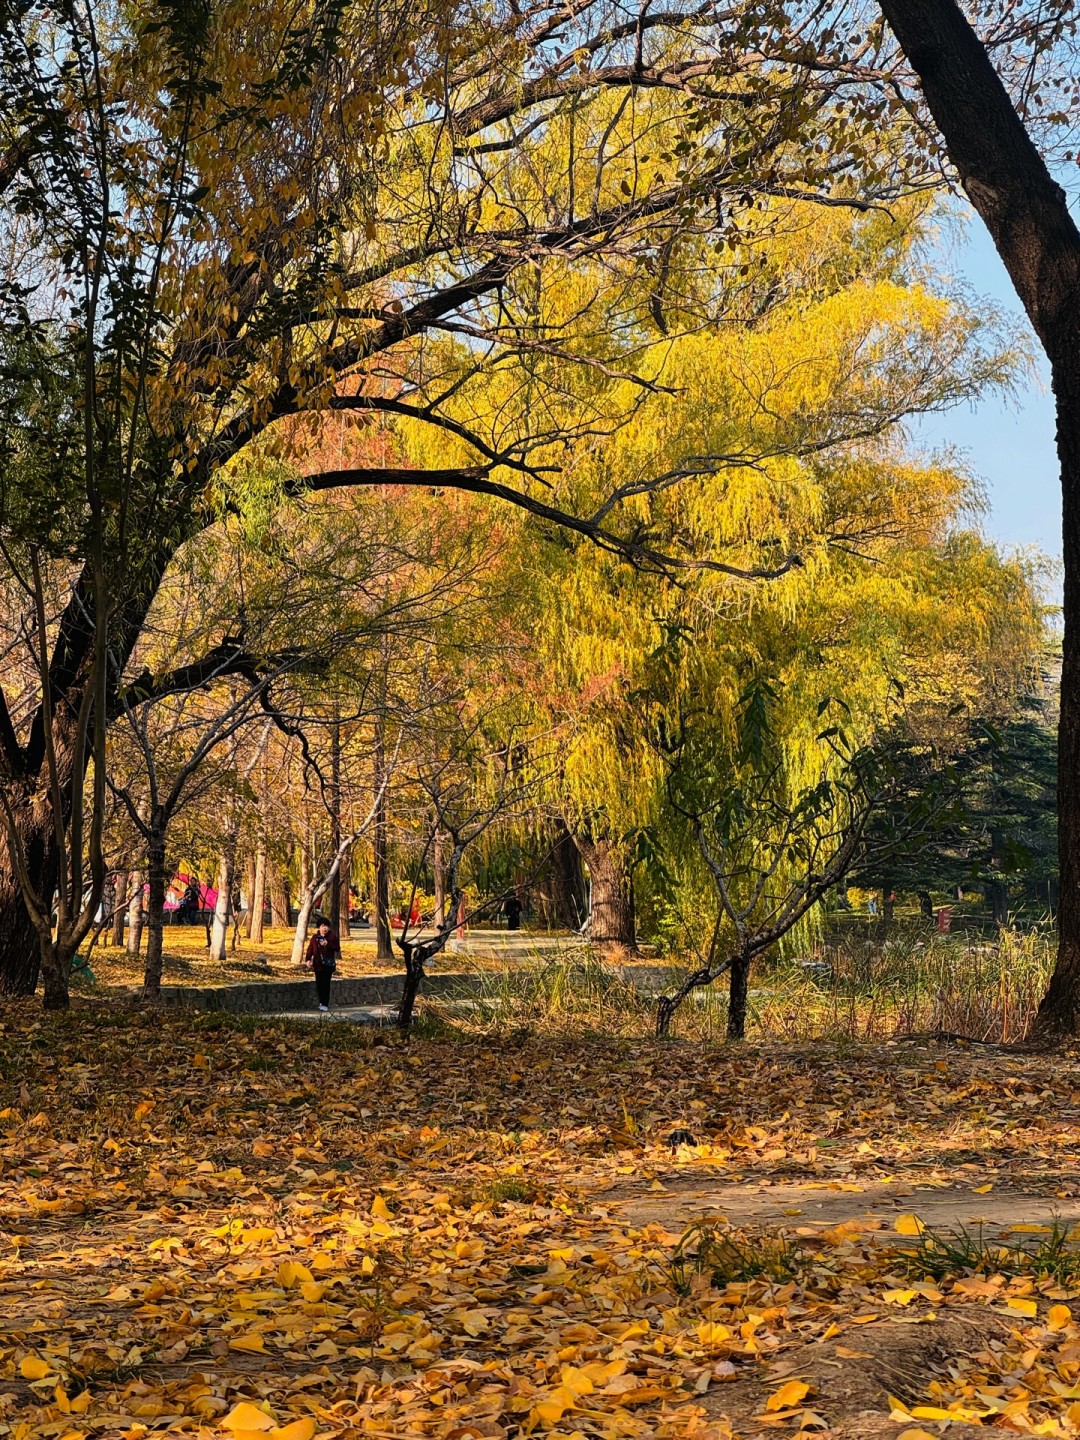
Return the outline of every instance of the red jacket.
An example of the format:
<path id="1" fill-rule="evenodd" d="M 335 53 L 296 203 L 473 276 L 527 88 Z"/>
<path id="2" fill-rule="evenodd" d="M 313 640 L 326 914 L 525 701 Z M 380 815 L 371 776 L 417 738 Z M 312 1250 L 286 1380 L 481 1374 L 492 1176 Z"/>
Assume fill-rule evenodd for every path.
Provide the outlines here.
<path id="1" fill-rule="evenodd" d="M 340 943 L 337 933 L 331 929 L 324 937 L 318 930 L 312 936 L 307 946 L 306 959 L 307 966 L 314 970 L 334 968 L 334 962 L 340 958 Z"/>

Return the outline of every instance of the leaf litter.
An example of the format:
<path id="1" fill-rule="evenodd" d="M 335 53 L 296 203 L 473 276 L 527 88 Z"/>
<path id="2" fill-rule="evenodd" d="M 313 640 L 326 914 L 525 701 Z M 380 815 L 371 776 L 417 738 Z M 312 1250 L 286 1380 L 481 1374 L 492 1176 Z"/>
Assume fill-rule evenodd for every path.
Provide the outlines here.
<path id="1" fill-rule="evenodd" d="M 1080 1191 L 1080 1093 L 1073 1059 L 949 1054 L 903 1046 L 839 1051 L 675 1046 L 596 1039 L 406 1039 L 356 1030 L 194 1017 L 104 1015 L 87 1009 L 54 1019 L 12 1006 L 0 1035 L 0 1434 L 18 1440 L 185 1434 L 205 1440 L 303 1440 L 339 1436 L 473 1440 L 790 1436 L 1080 1434 L 1080 1272 L 1059 1244 L 1053 1270 L 1041 1267 L 1046 1225 L 1018 1226 L 1001 1270 L 994 1244 L 938 1246 L 950 1264 L 920 1273 L 931 1230 L 919 1220 L 919 1195 L 1018 1195 L 1067 1209 Z M 822 1229 L 796 1216 L 779 1232 L 706 1218 L 688 1232 L 671 1203 L 687 1176 L 760 1191 L 780 1182 L 848 1197 L 851 1217 Z M 857 1214 L 862 1193 L 885 1180 L 907 1192 L 899 1224 Z M 660 1217 L 640 1224 L 623 1201 L 645 1195 Z"/>

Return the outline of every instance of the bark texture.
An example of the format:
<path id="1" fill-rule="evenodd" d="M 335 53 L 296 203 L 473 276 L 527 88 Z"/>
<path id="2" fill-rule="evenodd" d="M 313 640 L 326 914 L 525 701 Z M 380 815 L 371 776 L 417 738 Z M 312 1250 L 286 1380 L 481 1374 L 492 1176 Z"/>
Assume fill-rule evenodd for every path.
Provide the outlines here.
<path id="1" fill-rule="evenodd" d="M 127 949 L 129 954 L 136 956 L 140 953 L 141 947 L 144 921 L 143 898 L 143 887 L 144 879 L 142 870 L 131 871 L 129 879 L 129 895 L 127 917 Z"/>
<path id="2" fill-rule="evenodd" d="M 376 960 L 394 960 L 394 954 L 390 922 L 387 781 L 384 745 L 381 728 L 376 735 L 373 778 L 375 797 L 375 811 L 372 828 L 376 943 Z"/>
<path id="3" fill-rule="evenodd" d="M 6 862 L 0 865 L 0 994 L 14 997 L 33 995 L 38 983 L 41 963 L 39 938 L 23 900 L 20 888 Z M 57 859 L 51 826 L 43 815 L 28 815 L 20 831 L 32 878 L 40 878 L 40 893 L 53 893 L 57 880 Z"/>
<path id="4" fill-rule="evenodd" d="M 981 41 L 954 0 L 881 0 L 881 9 L 918 77 L 928 106 L 970 201 L 984 222 L 1049 360 L 1055 401 L 1063 502 L 1064 626 L 1059 729 L 1058 828 L 1061 889 L 1058 917 L 1059 947 L 1056 967 L 1037 1017 L 1036 1032 L 1047 1038 L 1080 1033 L 1080 576 L 1080 256 L 1080 233 L 1068 209 L 1067 197 L 1048 170 Z"/>
<path id="5" fill-rule="evenodd" d="M 602 952 L 623 950 L 637 952 L 633 883 L 631 860 L 623 847 L 612 841 L 577 837 L 576 844 L 589 871 L 591 888 L 590 939 Z"/>
<path id="6" fill-rule="evenodd" d="M 581 854 L 564 822 L 557 820 L 552 827 L 549 859 L 538 879 L 536 890 L 538 912 L 542 923 L 549 928 L 579 930 L 585 922 L 587 910 L 587 894 Z"/>
<path id="7" fill-rule="evenodd" d="M 144 969 L 143 999 L 154 1001 L 160 994 L 163 965 L 163 941 L 164 909 L 168 879 L 166 864 L 166 837 L 162 830 L 151 834 L 148 844 L 147 895 L 147 945 Z"/>
<path id="8" fill-rule="evenodd" d="M 254 870 L 250 907 L 251 924 L 249 933 L 253 943 L 262 944 L 264 936 L 264 916 L 266 896 L 267 858 L 265 845 L 261 840 L 255 853 Z"/>

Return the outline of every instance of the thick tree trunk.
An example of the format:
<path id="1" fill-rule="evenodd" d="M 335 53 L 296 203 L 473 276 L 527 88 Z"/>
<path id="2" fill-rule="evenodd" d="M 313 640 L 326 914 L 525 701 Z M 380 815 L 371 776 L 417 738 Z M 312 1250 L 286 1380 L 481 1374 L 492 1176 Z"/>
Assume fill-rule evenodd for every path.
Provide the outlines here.
<path id="1" fill-rule="evenodd" d="M 1057 914 L 1059 943 L 1057 961 L 1048 990 L 1040 1005 L 1035 1024 L 1036 1035 L 1049 1039 L 1080 1034 L 1080 355 L 1073 356 L 1067 384 L 1060 365 L 1055 367 L 1054 380 L 1058 417 L 1057 438 L 1063 484 L 1064 623 L 1058 747 L 1058 837 L 1060 890 Z"/>
<path id="2" fill-rule="evenodd" d="M 163 964 L 163 940 L 164 910 L 168 880 L 166 864 L 166 835 L 163 829 L 156 829 L 149 838 L 148 847 L 147 947 L 144 967 L 143 998 L 149 1001 L 155 1001 L 160 995 Z"/>
<path id="3" fill-rule="evenodd" d="M 551 843 L 549 859 L 540 876 L 538 890 L 538 907 L 542 923 L 549 928 L 580 930 L 586 919 L 587 897 L 581 854 L 564 822 L 560 818 L 551 826 Z"/>
<path id="4" fill-rule="evenodd" d="M 127 950 L 130 955 L 138 957 L 141 948 L 144 920 L 143 897 L 143 870 L 136 870 L 131 872 L 129 879 L 130 883 L 127 919 Z"/>
<path id="5" fill-rule="evenodd" d="M 0 977 L 0 996 L 31 996 L 37 987 L 42 959 L 39 937 L 26 908 L 19 885 L 10 872 L 6 847 L 0 839 Z M 57 861 L 51 826 L 46 816 L 29 816 L 21 828 L 21 838 L 31 877 L 43 895 L 55 892 L 57 878 Z"/>
<path id="6" fill-rule="evenodd" d="M 43 1008 L 47 1010 L 63 1010 L 69 1008 L 70 1002 L 68 983 L 70 974 L 72 955 L 63 950 L 50 940 L 47 942 L 39 936 L 39 947 L 43 985 Z"/>
<path id="7" fill-rule="evenodd" d="M 265 843 L 260 840 L 254 858 L 254 868 L 250 904 L 250 923 L 249 936 L 255 944 L 262 944 L 264 936 L 264 915 L 266 895 L 266 883 L 267 857 Z"/>
<path id="8" fill-rule="evenodd" d="M 1055 401 L 1063 502 L 1064 620 L 1059 732 L 1058 797 L 1060 900 L 1058 915 L 1059 945 L 1057 964 L 1034 1027 L 1044 1038 L 1080 1034 L 1080 351 L 1080 233 L 1069 209 L 1068 198 L 1042 159 L 983 44 L 955 0 L 880 0 L 881 8 L 920 81 L 927 104 L 970 201 L 983 219 L 1049 360 Z"/>
<path id="9" fill-rule="evenodd" d="M 987 884 L 985 895 L 990 907 L 993 920 L 998 929 L 1004 928 L 1008 925 L 1009 917 L 1009 893 L 1008 886 L 1002 881 L 994 881 Z"/>
<path id="10" fill-rule="evenodd" d="M 608 840 L 595 841 L 577 836 L 576 843 L 589 872 L 591 890 L 590 941 L 603 952 L 637 951 L 632 870 L 631 861 L 624 848 Z"/>
<path id="11" fill-rule="evenodd" d="M 224 851 L 220 854 L 217 878 L 217 895 L 210 935 L 210 959 L 224 965 L 227 959 L 227 944 L 235 864 L 235 841 L 229 836 Z"/>
<path id="12" fill-rule="evenodd" d="M 376 960 L 394 960 L 390 922 L 388 847 L 388 829 L 387 780 L 383 737 L 381 727 L 377 728 L 374 758 L 373 781 L 375 796 L 375 809 L 372 832 L 374 880 L 374 899 L 376 938 Z"/>
<path id="13" fill-rule="evenodd" d="M 748 1003 L 748 984 L 751 962 L 746 955 L 737 955 L 732 959 L 729 975 L 729 999 L 727 1029 L 727 1038 L 735 1042 L 745 1038 Z"/>
<path id="14" fill-rule="evenodd" d="M 289 888 L 279 864 L 275 861 L 270 864 L 269 877 L 269 886 L 271 917 L 271 925 L 275 928 L 288 928 L 290 921 L 290 903 Z"/>

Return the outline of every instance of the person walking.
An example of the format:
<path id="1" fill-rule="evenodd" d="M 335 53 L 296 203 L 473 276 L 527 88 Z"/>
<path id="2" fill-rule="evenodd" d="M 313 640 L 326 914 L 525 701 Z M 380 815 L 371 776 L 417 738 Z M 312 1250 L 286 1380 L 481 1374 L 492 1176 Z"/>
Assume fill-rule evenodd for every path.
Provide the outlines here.
<path id="1" fill-rule="evenodd" d="M 309 942 L 304 963 L 314 974 L 320 1012 L 329 1012 L 331 981 L 340 959 L 340 946 L 339 937 L 325 917 L 320 917 L 316 929 Z"/>

